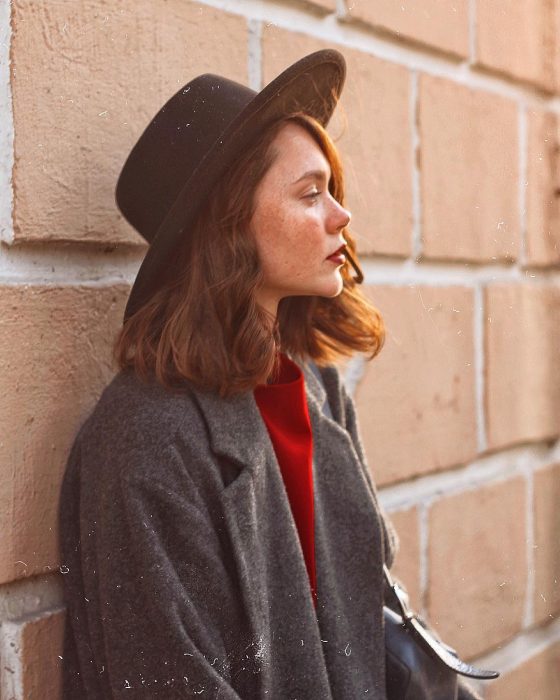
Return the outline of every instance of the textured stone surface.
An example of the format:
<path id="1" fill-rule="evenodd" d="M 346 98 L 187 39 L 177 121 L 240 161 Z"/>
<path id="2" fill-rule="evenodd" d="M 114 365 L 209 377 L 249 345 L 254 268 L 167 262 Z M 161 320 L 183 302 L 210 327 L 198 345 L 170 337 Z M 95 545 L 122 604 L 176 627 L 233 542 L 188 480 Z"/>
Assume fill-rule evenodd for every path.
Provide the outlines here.
<path id="1" fill-rule="evenodd" d="M 405 69 L 356 50 L 335 46 L 301 34 L 288 32 L 267 25 L 263 29 L 263 82 L 268 82 L 292 62 L 313 51 L 328 47 L 338 48 L 346 58 L 348 66 L 347 79 L 340 103 L 329 126 L 329 131 L 340 148 L 346 173 L 349 207 L 352 213 L 352 230 L 357 239 L 360 252 L 381 254 L 408 255 L 411 249 L 412 223 L 412 155 L 409 107 L 409 76 Z"/>
<path id="2" fill-rule="evenodd" d="M 375 0 L 347 0 L 347 4 L 349 17 L 368 24 L 377 29 L 394 33 L 398 38 L 409 39 L 430 45 L 432 47 L 466 57 L 468 53 L 469 38 L 468 11 L 469 5 L 468 0 L 409 0 Z"/>
<path id="3" fill-rule="evenodd" d="M 539 266 L 560 265 L 560 131 L 558 117 L 552 113 L 530 110 L 527 116 L 528 132 L 526 220 L 527 224 L 526 245 L 526 258 L 529 265 Z"/>
<path id="4" fill-rule="evenodd" d="M 444 640 L 466 657 L 471 657 L 493 647 L 508 639 L 520 630 L 522 625 L 526 584 L 526 503 L 525 482 L 521 477 L 444 498 L 432 506 L 430 514 L 428 614 L 431 622 Z"/>
<path id="5" fill-rule="evenodd" d="M 411 606 L 416 610 L 420 610 L 421 602 L 420 565 L 420 549 L 419 518 L 418 509 L 414 507 L 409 509 L 390 513 L 389 517 L 397 532 L 399 539 L 399 549 L 391 571 L 394 576 L 401 582 L 408 592 Z"/>
<path id="6" fill-rule="evenodd" d="M 120 285 L 108 288 L 5 286 L 0 289 L 0 393 L 3 398 L 0 409 L 0 530 L 3 534 L 0 552 L 0 583 L 47 571 L 59 565 L 56 514 L 61 476 L 69 448 L 77 430 L 103 387 L 113 375 L 110 353 L 114 335 L 121 321 L 128 288 Z"/>
<path id="7" fill-rule="evenodd" d="M 558 0 L 551 0 L 554 5 L 554 17 L 553 21 L 554 43 L 554 54 L 553 58 L 554 74 L 554 89 L 556 93 L 560 93 L 560 42 L 557 37 L 560 37 L 560 4 Z"/>
<path id="8" fill-rule="evenodd" d="M 485 296 L 486 311 L 485 354 L 486 371 L 485 392 L 488 443 L 490 448 L 495 449 L 512 443 L 541 440 L 557 436 L 560 430 L 560 288 L 528 285 L 506 285 L 496 284 L 487 288 Z"/>
<path id="9" fill-rule="evenodd" d="M 115 181 L 130 150 L 153 115 L 183 84 L 204 71 L 223 73 L 231 78 L 247 82 L 247 20 L 189 1 L 156 3 L 147 0 L 115 2 L 107 0 L 44 1 L 16 0 L 13 4 L 12 83 L 15 130 L 14 205 L 14 241 L 74 240 L 101 243 L 122 242 L 140 244 L 144 241 L 120 217 L 114 203 Z"/>
<path id="10" fill-rule="evenodd" d="M 513 670 L 503 674 L 500 678 L 488 684 L 485 700 L 558 700 L 558 690 L 560 686 L 560 643 L 556 643 L 544 651 L 531 657 Z"/>
<path id="11" fill-rule="evenodd" d="M 379 356 L 366 366 L 366 371 L 356 390 L 356 400 L 365 447 L 371 469 L 378 483 L 393 482 L 465 462 L 473 458 L 476 452 L 476 423 L 473 357 L 473 292 L 460 287 L 366 287 L 367 293 L 384 317 L 387 329 L 386 343 Z"/>
<path id="12" fill-rule="evenodd" d="M 2 657 L 0 668 L 0 688 L 2 700 L 59 700 L 61 696 L 61 661 L 63 653 L 63 633 L 65 612 L 61 609 L 50 612 L 36 613 L 14 620 L 4 621 L 0 630 L 0 650 Z"/>
<path id="13" fill-rule="evenodd" d="M 522 80 L 531 82 L 550 90 L 554 89 L 556 65 L 555 38 L 555 13 L 558 9 L 554 0 L 477 0 L 476 9 L 475 56 L 479 64 Z"/>
<path id="14" fill-rule="evenodd" d="M 21 639 L 22 643 L 21 654 L 23 689 L 23 699 L 28 700 L 58 700 L 61 696 L 62 691 L 61 676 L 61 657 L 63 653 L 64 612 L 47 614 L 22 624 Z"/>
<path id="15" fill-rule="evenodd" d="M 548 622 L 560 613 L 560 463 L 536 473 L 534 488 L 534 541 L 535 584 L 534 603 L 535 617 L 537 621 Z"/>
<path id="16" fill-rule="evenodd" d="M 516 258 L 519 243 L 518 164 L 518 118 L 516 105 L 505 98 L 452 83 L 445 79 L 424 75 L 420 78 L 419 99 L 419 126 L 421 149 L 421 179 L 423 251 L 427 257 L 479 261 L 491 261 Z"/>

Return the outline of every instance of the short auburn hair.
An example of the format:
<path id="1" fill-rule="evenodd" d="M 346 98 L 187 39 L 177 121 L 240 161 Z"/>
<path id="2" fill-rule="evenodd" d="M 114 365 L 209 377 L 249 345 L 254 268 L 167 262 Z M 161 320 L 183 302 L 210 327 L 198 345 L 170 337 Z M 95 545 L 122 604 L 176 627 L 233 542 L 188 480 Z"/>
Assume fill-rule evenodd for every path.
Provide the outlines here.
<path id="1" fill-rule="evenodd" d="M 286 122 L 294 122 L 306 129 L 322 150 L 331 168 L 329 191 L 340 204 L 344 204 L 343 170 L 336 147 L 320 123 L 307 115 L 295 112 L 272 123 L 255 142 L 223 175 L 187 232 L 169 269 L 166 280 L 146 303 L 125 321 L 114 343 L 113 356 L 121 370 L 133 370 L 144 381 L 154 378 L 169 390 L 180 390 L 189 384 L 199 389 L 217 392 L 222 397 L 252 390 L 273 376 L 279 365 L 278 351 L 286 352 L 301 360 L 312 359 L 322 366 L 333 363 L 358 351 L 374 357 L 384 344 L 384 327 L 381 315 L 360 290 L 346 265 L 342 266 L 343 289 L 337 297 L 303 296 L 286 297 L 280 300 L 275 324 L 271 328 L 270 315 L 256 303 L 255 293 L 263 279 L 251 226 L 256 188 L 274 161 L 276 154 L 270 144 Z M 342 233 L 352 254 L 356 257 L 355 240 L 345 228 Z"/>

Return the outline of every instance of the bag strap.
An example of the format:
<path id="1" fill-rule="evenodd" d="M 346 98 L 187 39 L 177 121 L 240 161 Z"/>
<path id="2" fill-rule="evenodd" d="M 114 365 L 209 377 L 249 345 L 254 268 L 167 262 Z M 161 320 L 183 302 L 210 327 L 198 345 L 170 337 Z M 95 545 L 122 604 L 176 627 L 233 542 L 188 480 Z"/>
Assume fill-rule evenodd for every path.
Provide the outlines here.
<path id="1" fill-rule="evenodd" d="M 468 677 L 486 680 L 497 678 L 500 674 L 496 671 L 478 668 L 460 659 L 454 649 L 445 644 L 436 637 L 417 614 L 408 607 L 408 597 L 400 585 L 392 579 L 389 569 L 383 564 L 384 574 L 402 619 L 402 623 L 426 652 L 436 657 L 448 667 L 457 673 Z"/>
<path id="2" fill-rule="evenodd" d="M 387 566 L 383 564 L 384 577 L 402 619 L 403 624 L 426 652 L 432 656 L 436 657 L 448 667 L 459 674 L 474 678 L 487 680 L 497 678 L 500 674 L 495 671 L 477 668 L 461 660 L 452 648 L 446 645 L 435 637 L 431 631 L 427 628 L 419 616 L 409 608 L 407 595 L 400 585 L 394 581 Z M 310 361 L 309 366 L 325 390 L 325 399 L 322 409 L 325 415 L 333 419 L 327 392 L 319 368 L 314 362 Z"/>

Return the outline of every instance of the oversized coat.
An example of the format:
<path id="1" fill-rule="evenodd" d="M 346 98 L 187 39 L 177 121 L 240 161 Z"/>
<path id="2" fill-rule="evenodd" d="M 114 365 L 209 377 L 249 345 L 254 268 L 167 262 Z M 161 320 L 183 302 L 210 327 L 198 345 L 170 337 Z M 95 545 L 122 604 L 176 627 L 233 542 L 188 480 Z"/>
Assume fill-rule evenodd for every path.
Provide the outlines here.
<path id="1" fill-rule="evenodd" d="M 357 428 L 354 406 L 334 366 L 322 369 L 323 383 L 302 363 L 314 443 L 313 465 L 318 606 L 314 608 L 305 562 L 274 450 L 252 392 L 225 399 L 193 389 L 170 393 L 154 381 L 146 385 L 130 372 L 118 372 L 79 431 L 69 456 L 60 501 L 60 541 L 67 614 L 63 660 L 64 699 L 77 700 L 198 697 L 242 700 L 385 700 L 382 561 L 391 564 L 395 543 L 391 528 L 382 515 L 367 467 Z M 326 388 L 333 418 L 322 412 Z M 463 687 L 461 698 L 477 697 Z"/>

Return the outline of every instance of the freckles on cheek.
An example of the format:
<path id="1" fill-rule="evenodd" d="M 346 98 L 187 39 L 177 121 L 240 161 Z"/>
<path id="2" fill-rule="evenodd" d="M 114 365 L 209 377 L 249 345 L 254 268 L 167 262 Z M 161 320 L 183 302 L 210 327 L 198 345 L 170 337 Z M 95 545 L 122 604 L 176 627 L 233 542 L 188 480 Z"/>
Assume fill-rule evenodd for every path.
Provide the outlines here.
<path id="1" fill-rule="evenodd" d="M 257 227 L 257 240 L 259 248 L 266 258 L 274 257 L 279 261 L 287 258 L 289 250 L 291 249 L 290 228 L 290 219 L 280 205 L 261 212 L 256 221 Z"/>

